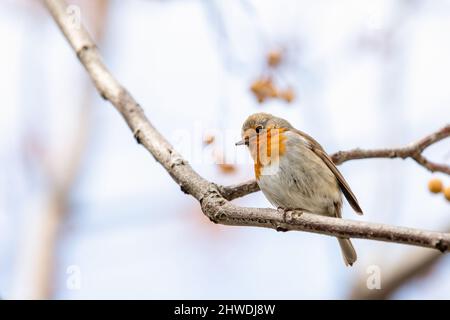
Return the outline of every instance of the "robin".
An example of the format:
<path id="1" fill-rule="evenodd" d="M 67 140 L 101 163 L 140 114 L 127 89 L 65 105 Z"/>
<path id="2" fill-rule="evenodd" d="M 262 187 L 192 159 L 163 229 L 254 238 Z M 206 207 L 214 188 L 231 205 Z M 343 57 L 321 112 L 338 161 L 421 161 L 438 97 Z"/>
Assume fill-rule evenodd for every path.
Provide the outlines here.
<path id="1" fill-rule="evenodd" d="M 256 180 L 265 197 L 276 207 L 283 210 L 294 209 L 321 215 L 341 218 L 342 200 L 342 192 L 356 213 L 362 215 L 362 211 L 355 196 L 344 178 L 320 144 L 309 135 L 293 127 L 288 121 L 266 113 L 257 113 L 248 117 L 242 127 L 242 140 L 235 145 L 247 145 L 254 162 L 254 168 Z M 338 238 L 345 264 L 351 266 L 357 259 L 357 254 L 349 238 Z"/>

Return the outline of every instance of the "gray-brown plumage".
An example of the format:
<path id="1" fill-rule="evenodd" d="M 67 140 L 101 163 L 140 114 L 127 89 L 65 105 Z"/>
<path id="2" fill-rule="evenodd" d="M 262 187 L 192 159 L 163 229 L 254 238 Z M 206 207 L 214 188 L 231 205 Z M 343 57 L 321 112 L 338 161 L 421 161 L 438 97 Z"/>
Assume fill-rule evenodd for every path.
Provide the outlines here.
<path id="1" fill-rule="evenodd" d="M 236 144 L 246 144 L 255 162 L 255 173 L 258 185 L 266 197 L 274 206 L 286 209 L 299 209 L 309 212 L 322 215 L 341 218 L 342 198 L 343 194 L 356 213 L 362 214 L 362 210 L 348 184 L 331 159 L 318 142 L 305 133 L 294 128 L 288 121 L 266 113 L 256 113 L 247 118 L 242 128 L 242 134 L 243 140 Z M 352 265 L 357 259 L 356 253 L 349 239 L 343 238 L 338 238 L 346 265 Z"/>

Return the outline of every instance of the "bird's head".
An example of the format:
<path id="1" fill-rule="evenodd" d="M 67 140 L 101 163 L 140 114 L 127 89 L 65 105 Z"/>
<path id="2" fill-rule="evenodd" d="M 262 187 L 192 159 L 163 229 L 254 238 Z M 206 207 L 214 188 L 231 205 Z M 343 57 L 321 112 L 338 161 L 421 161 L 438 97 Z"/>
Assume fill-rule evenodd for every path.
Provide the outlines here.
<path id="1" fill-rule="evenodd" d="M 290 123 L 282 118 L 276 117 L 270 114 L 266 113 L 256 113 L 249 116 L 245 121 L 242 127 L 241 134 L 242 140 L 236 143 L 236 145 L 246 145 L 248 146 L 259 137 L 264 136 L 264 137 L 273 130 L 288 130 L 292 127 Z"/>

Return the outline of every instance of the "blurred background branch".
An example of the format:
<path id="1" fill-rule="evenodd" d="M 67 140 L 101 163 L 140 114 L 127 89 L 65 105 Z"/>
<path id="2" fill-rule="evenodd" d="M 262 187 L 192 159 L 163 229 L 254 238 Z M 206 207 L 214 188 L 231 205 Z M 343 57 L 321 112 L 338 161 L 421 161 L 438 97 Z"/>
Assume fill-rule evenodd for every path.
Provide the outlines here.
<path id="1" fill-rule="evenodd" d="M 45 168 L 50 187 L 48 191 L 46 209 L 39 224 L 38 237 L 35 241 L 35 250 L 30 258 L 32 262 L 31 272 L 33 273 L 26 298 L 35 299 L 47 299 L 52 298 L 55 285 L 55 270 L 57 262 L 58 243 L 61 238 L 61 229 L 70 212 L 70 203 L 73 187 L 79 174 L 84 154 L 87 147 L 91 132 L 92 103 L 97 97 L 93 95 L 94 91 L 88 78 L 83 83 L 82 101 L 77 118 L 72 120 L 78 124 L 67 140 L 68 142 L 61 152 L 64 156 L 61 163 L 58 163 L 59 168 Z M 98 42 L 102 41 L 107 18 L 108 0 L 93 1 L 90 5 L 90 14 L 87 19 L 90 25 L 93 35 Z"/>
<path id="2" fill-rule="evenodd" d="M 408 253 L 403 255 L 395 265 L 391 267 L 385 266 L 383 269 L 382 280 L 380 289 L 374 289 L 370 290 L 366 284 L 366 275 L 361 275 L 357 280 L 349 297 L 351 299 L 390 299 L 397 291 L 405 286 L 412 281 L 422 277 L 425 277 L 431 273 L 433 268 L 444 258 L 448 257 L 447 255 L 443 255 L 434 251 L 413 249 Z M 450 232 L 450 228 L 448 228 L 446 232 Z"/>

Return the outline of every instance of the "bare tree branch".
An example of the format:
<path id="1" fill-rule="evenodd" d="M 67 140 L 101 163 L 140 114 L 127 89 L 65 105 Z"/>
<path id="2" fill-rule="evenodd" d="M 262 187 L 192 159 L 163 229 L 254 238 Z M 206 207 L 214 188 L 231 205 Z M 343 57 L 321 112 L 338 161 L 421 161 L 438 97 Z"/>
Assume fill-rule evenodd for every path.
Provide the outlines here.
<path id="1" fill-rule="evenodd" d="M 251 180 L 245 182 L 233 185 L 227 186 L 219 186 L 219 190 L 222 196 L 226 199 L 230 201 L 234 199 L 242 197 L 251 193 L 259 191 L 260 189 L 256 181 L 257 180 Z"/>
<path id="2" fill-rule="evenodd" d="M 374 158 L 399 158 L 403 159 L 410 158 L 414 160 L 419 164 L 432 172 L 442 172 L 450 175 L 450 166 L 448 165 L 435 163 L 430 161 L 426 158 L 422 154 L 426 148 L 450 136 L 450 123 L 439 130 L 431 134 L 426 136 L 418 141 L 407 146 L 399 148 L 392 148 L 369 150 L 357 149 L 346 151 L 341 151 L 332 155 L 332 159 L 336 164 L 340 164 L 346 161 L 351 160 Z"/>
<path id="3" fill-rule="evenodd" d="M 371 149 L 372 150 L 359 149 L 359 148 L 346 151 L 339 151 L 331 155 L 333 161 L 337 166 L 347 161 L 354 160 L 378 158 L 398 158 L 403 159 L 410 158 L 417 162 L 420 165 L 432 172 L 442 172 L 450 175 L 450 166 L 445 164 L 441 164 L 429 161 L 423 154 L 424 150 L 428 147 L 450 136 L 450 124 L 428 135 L 416 142 L 403 147 L 397 148 Z M 230 186 L 224 186 L 220 189 L 223 196 L 229 201 L 249 194 L 260 190 L 255 180 L 251 180 L 243 183 Z"/>
<path id="4" fill-rule="evenodd" d="M 280 212 L 272 209 L 239 207 L 228 201 L 220 192 L 222 188 L 200 176 L 176 151 L 148 120 L 140 106 L 112 75 L 104 65 L 95 45 L 84 28 L 72 25 L 66 14 L 66 3 L 62 0 L 44 0 L 54 19 L 76 53 L 80 61 L 88 72 L 101 96 L 112 103 L 121 114 L 134 134 L 138 143 L 142 144 L 167 171 L 184 192 L 190 194 L 199 201 L 203 212 L 211 221 L 225 225 L 248 226 L 271 228 L 278 230 L 293 230 L 306 231 L 334 236 L 360 238 L 394 242 L 438 249 L 443 252 L 450 249 L 450 234 L 444 233 L 370 223 L 326 217 L 297 211 Z M 231 191 L 230 196 L 238 193 Z"/>

